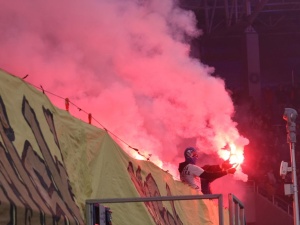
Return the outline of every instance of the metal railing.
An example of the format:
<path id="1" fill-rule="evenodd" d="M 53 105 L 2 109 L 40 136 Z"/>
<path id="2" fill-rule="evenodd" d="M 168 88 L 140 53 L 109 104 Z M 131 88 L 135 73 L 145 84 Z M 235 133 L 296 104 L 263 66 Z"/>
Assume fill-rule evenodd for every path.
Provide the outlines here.
<path id="1" fill-rule="evenodd" d="M 280 208 L 291 216 L 293 216 L 293 206 L 291 202 L 289 202 L 282 197 L 275 195 L 270 195 L 266 189 L 259 185 L 258 186 L 254 180 L 248 180 L 247 183 L 248 186 L 256 193 L 263 197 L 267 200 L 271 202 L 274 206 Z"/>
<path id="2" fill-rule="evenodd" d="M 279 197 L 275 195 L 269 195 L 267 190 L 261 187 L 254 184 L 255 186 L 254 190 L 255 190 L 256 193 L 262 196 L 268 200 L 275 206 L 281 209 L 287 213 L 291 216 L 293 216 L 293 207 L 292 203 L 289 203 L 285 200 L 280 197 Z"/>
<path id="3" fill-rule="evenodd" d="M 228 196 L 229 204 L 229 213 L 230 225 L 246 225 L 245 214 L 245 208 L 243 204 L 237 197 L 230 193 Z"/>
<path id="4" fill-rule="evenodd" d="M 119 198 L 97 199 L 92 199 L 86 200 L 86 224 L 89 225 L 93 225 L 94 212 L 93 208 L 94 204 L 113 203 L 122 203 L 139 202 L 143 202 L 164 201 L 186 200 L 207 199 L 217 199 L 218 201 L 218 209 L 219 221 L 219 225 L 224 225 L 223 206 L 223 196 L 220 194 L 213 194 L 209 195 L 195 195 L 173 196 L 165 196 L 147 197 L 125 198 Z"/>

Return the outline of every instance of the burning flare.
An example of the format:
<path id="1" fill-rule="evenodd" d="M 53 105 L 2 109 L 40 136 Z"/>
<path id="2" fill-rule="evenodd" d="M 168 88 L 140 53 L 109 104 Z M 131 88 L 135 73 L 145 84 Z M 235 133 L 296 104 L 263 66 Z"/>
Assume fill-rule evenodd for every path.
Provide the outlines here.
<path id="1" fill-rule="evenodd" d="M 226 146 L 222 148 L 219 152 L 220 157 L 225 160 L 228 160 L 230 164 L 231 164 L 236 168 L 240 166 L 243 162 L 244 160 L 243 149 L 236 146 L 236 145 L 232 143 L 230 144 L 226 144 Z"/>

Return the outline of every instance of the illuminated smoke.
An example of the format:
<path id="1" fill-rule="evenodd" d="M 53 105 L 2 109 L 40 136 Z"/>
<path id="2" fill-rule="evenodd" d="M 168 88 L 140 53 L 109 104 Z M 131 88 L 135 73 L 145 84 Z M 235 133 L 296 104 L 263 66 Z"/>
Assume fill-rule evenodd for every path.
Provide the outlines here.
<path id="1" fill-rule="evenodd" d="M 109 130 L 145 155 L 152 154 L 150 160 L 175 175 L 178 162 L 183 160 L 183 151 L 188 144 L 192 144 L 205 154 L 215 154 L 227 143 L 233 143 L 242 150 L 249 140 L 240 136 L 231 118 L 234 112 L 232 100 L 226 90 L 223 80 L 212 76 L 214 69 L 189 56 L 190 47 L 188 40 L 202 33 L 196 29 L 196 21 L 192 12 L 181 10 L 172 0 L 112 0 L 108 1 L 100 0 L 59 0 L 38 1 L 26 0 L 0 0 L 0 68 L 21 77 L 30 74 L 26 81 L 38 86 L 42 85 L 46 90 L 69 99 L 78 106 L 88 112 Z M 70 105 L 70 113 L 86 121 L 88 116 Z M 49 95 L 55 105 L 64 109 L 64 100 Z M 130 153 L 136 153 L 125 145 L 124 149 Z M 94 122 L 94 126 L 100 126 Z"/>

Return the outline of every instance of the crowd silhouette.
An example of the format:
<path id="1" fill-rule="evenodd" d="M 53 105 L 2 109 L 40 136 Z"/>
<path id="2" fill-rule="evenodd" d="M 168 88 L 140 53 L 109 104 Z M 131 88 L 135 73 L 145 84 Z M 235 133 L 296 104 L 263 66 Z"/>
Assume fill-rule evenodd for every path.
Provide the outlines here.
<path id="1" fill-rule="evenodd" d="M 264 189 L 268 198 L 279 197 L 291 204 L 293 196 L 284 194 L 284 183 L 292 183 L 290 172 L 283 178 L 279 173 L 281 161 L 288 162 L 291 167 L 290 147 L 287 141 L 286 122 L 283 118 L 285 108 L 294 108 L 299 114 L 300 110 L 300 87 L 293 85 L 278 85 L 276 86 L 268 86 L 263 88 L 261 100 L 257 101 L 252 98 L 242 89 L 236 89 L 230 90 L 236 111 L 234 119 L 238 124 L 238 128 L 241 134 L 249 139 L 250 143 L 245 148 L 245 161 L 243 164 L 243 171 L 248 174 L 250 180 L 255 182 L 255 184 Z M 296 142 L 295 149 L 296 165 L 300 166 L 299 149 Z M 297 169 L 297 183 L 300 184 L 299 175 L 299 169 Z M 300 117 L 296 122 L 297 129 L 300 133 L 299 125 Z M 300 140 L 299 135 L 297 132 L 297 140 Z"/>

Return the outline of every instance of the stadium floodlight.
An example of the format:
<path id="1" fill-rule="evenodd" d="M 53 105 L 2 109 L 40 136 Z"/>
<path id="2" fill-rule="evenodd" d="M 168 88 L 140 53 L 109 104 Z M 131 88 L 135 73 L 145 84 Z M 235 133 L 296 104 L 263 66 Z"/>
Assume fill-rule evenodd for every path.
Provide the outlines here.
<path id="1" fill-rule="evenodd" d="M 296 121 L 296 119 L 298 114 L 296 110 L 291 108 L 285 108 L 284 115 L 283 114 L 283 119 L 287 121 L 288 122 L 295 123 Z"/>
<path id="2" fill-rule="evenodd" d="M 294 225 L 299 225 L 299 216 L 298 195 L 297 184 L 296 165 L 295 154 L 296 132 L 296 119 L 298 115 L 297 111 L 295 109 L 289 108 L 285 108 L 283 119 L 287 121 L 286 129 L 287 133 L 287 143 L 289 143 L 290 149 L 291 161 L 292 183 L 293 184 L 286 184 L 285 187 L 285 193 L 293 193 L 293 201 L 294 221 Z M 280 167 L 281 171 L 283 174 L 288 172 L 289 168 L 285 162 L 283 162 Z"/>

